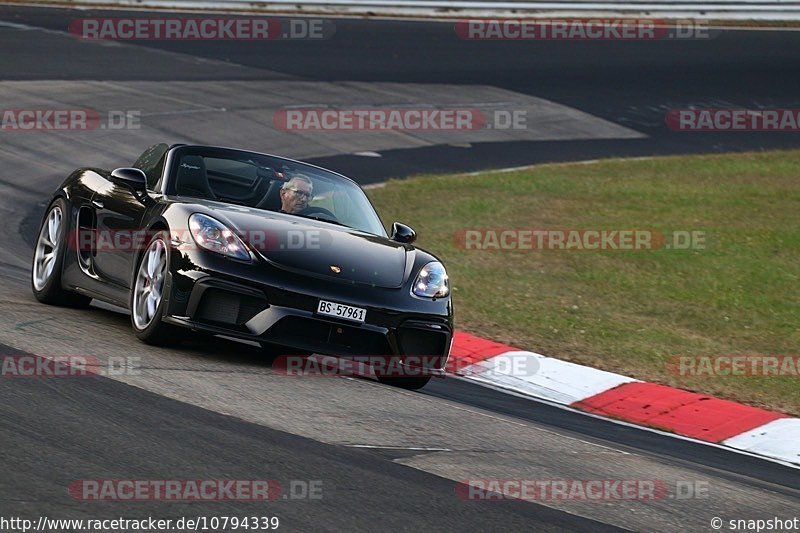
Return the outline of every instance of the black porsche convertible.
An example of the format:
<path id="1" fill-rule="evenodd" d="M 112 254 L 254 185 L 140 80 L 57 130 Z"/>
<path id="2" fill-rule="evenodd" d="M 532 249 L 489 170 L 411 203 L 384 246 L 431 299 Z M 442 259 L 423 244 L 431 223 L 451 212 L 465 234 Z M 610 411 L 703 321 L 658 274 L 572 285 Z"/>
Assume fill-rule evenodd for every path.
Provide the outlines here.
<path id="1" fill-rule="evenodd" d="M 129 169 L 80 168 L 69 175 L 54 194 L 46 210 L 36 244 L 32 268 L 32 290 L 39 302 L 82 307 L 97 299 L 130 309 L 133 331 L 143 341 L 153 344 L 170 342 L 191 331 L 230 336 L 309 353 L 345 356 L 388 356 L 408 367 L 427 360 L 425 371 L 407 376 L 377 375 L 381 381 L 409 389 L 422 388 L 432 376 L 444 373 L 453 333 L 453 312 L 446 269 L 435 256 L 412 245 L 417 235 L 410 227 L 394 222 L 390 237 L 363 190 L 350 178 L 313 165 L 271 155 L 221 147 L 157 144 L 147 149 Z"/>

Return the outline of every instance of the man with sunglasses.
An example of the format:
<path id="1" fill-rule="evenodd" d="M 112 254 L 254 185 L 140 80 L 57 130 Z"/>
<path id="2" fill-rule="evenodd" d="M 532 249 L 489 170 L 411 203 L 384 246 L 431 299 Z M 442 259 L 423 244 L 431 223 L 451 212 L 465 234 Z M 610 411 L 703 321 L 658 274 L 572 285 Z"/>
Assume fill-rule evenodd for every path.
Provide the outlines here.
<path id="1" fill-rule="evenodd" d="M 280 191 L 281 207 L 282 212 L 294 214 L 302 214 L 307 210 L 309 201 L 313 196 L 313 186 L 311 180 L 307 176 L 300 174 L 296 174 L 282 186 Z"/>

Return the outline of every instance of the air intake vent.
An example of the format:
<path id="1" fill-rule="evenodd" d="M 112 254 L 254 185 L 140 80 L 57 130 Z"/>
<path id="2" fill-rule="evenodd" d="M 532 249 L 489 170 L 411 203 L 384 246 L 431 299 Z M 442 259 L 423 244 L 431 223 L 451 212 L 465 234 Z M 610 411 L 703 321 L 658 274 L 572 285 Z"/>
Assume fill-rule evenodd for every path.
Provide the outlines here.
<path id="1" fill-rule="evenodd" d="M 263 301 L 256 298 L 247 296 L 216 288 L 209 288 L 203 294 L 195 316 L 198 321 L 211 322 L 240 326 L 247 322 L 266 307 Z"/>
<path id="2" fill-rule="evenodd" d="M 446 326 L 440 325 L 434 325 L 441 329 L 436 329 L 427 323 L 410 321 L 404 323 L 399 329 L 399 339 L 402 353 L 408 355 L 446 355 L 450 332 Z"/>

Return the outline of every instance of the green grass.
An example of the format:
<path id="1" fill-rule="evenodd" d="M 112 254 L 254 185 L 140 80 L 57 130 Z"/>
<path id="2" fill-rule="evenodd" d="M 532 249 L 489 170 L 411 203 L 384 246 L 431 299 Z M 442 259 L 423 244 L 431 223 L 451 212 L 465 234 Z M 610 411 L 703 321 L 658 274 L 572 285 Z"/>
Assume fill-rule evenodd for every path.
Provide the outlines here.
<path id="1" fill-rule="evenodd" d="M 800 150 L 717 156 L 668 157 L 642 160 L 611 160 L 582 164 L 545 165 L 519 171 L 476 175 L 424 176 L 390 183 L 368 193 L 385 222 L 399 220 L 417 229 L 419 245 L 444 259 L 452 282 L 457 327 L 499 341 L 560 358 L 682 388 L 698 391 L 800 415 L 800 377 L 683 377 L 668 371 L 667 362 L 672 356 L 759 355 L 800 355 Z M 453 237 L 459 230 L 484 228 L 697 230 L 706 232 L 708 244 L 705 250 L 591 251 L 500 251 L 466 250 Z"/>

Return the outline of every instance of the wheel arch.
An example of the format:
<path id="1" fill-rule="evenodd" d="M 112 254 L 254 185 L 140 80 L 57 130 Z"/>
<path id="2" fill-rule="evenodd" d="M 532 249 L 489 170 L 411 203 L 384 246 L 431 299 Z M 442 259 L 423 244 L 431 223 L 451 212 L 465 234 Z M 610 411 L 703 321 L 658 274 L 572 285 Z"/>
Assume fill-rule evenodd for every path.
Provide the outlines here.
<path id="1" fill-rule="evenodd" d="M 143 244 L 140 249 L 136 250 L 132 263 L 132 268 L 130 273 L 131 287 L 133 286 L 139 263 L 143 254 L 150 243 L 152 237 L 156 232 L 163 231 L 169 232 L 170 228 L 167 220 L 162 217 L 157 217 L 149 222 L 142 230 L 143 230 L 148 238 L 143 241 Z"/>

